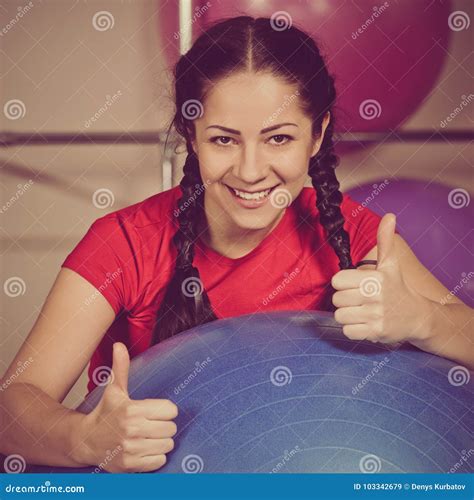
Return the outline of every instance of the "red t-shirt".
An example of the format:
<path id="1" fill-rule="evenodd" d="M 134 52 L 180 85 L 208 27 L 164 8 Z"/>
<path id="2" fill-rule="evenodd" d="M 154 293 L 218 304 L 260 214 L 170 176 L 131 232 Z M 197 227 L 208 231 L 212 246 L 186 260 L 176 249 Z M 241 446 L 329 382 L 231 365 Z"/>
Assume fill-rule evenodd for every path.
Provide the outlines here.
<path id="1" fill-rule="evenodd" d="M 109 301 L 117 316 L 93 354 L 89 368 L 89 392 L 96 386 L 91 377 L 96 367 L 112 365 L 112 343 L 122 341 L 128 348 L 132 358 L 150 347 L 152 325 L 174 269 L 177 252 L 171 239 L 178 228 L 177 220 L 173 213 L 182 194 L 179 186 L 154 195 L 138 203 L 106 215 L 96 220 L 82 239 L 61 265 L 73 270 L 90 282 Z M 195 245 L 194 261 L 211 302 L 215 315 L 219 318 L 233 317 L 260 311 L 283 310 L 308 310 L 327 309 L 331 278 L 339 269 L 337 256 L 326 239 L 326 232 L 320 223 L 316 203 L 316 191 L 311 187 L 305 187 L 285 212 L 278 224 L 249 254 L 235 259 L 221 255 L 199 240 Z M 357 264 L 376 244 L 376 234 L 381 217 L 344 194 L 341 209 L 345 221 L 344 226 L 350 237 L 352 262 Z"/>

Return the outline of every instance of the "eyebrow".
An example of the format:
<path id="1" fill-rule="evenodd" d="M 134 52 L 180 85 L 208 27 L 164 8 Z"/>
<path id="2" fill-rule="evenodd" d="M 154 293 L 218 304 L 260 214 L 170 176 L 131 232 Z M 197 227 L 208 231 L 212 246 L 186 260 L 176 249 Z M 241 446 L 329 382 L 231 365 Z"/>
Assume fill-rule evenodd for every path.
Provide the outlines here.
<path id="1" fill-rule="evenodd" d="M 294 123 L 287 122 L 285 123 L 277 124 L 266 128 L 261 130 L 259 134 L 263 134 L 288 125 L 298 127 L 298 125 Z M 240 131 L 226 127 L 225 127 L 218 125 L 213 125 L 206 127 L 206 130 L 212 128 L 216 128 L 232 134 L 239 135 L 241 135 Z"/>

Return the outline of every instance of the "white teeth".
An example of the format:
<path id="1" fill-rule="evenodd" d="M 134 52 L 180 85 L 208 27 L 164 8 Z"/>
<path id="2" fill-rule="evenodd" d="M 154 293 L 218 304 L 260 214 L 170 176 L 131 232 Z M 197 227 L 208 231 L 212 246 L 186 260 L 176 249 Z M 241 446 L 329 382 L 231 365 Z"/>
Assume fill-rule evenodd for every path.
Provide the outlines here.
<path id="1" fill-rule="evenodd" d="M 259 200 L 263 198 L 269 194 L 271 190 L 271 189 L 257 193 L 250 194 L 233 189 L 234 193 L 241 198 L 248 200 Z"/>

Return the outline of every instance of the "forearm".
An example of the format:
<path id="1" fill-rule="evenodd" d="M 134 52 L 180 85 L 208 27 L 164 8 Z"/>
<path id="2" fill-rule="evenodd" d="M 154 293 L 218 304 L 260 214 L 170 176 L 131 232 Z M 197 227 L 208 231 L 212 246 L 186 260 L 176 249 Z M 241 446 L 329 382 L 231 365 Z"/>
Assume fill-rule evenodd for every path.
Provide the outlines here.
<path id="1" fill-rule="evenodd" d="M 85 415 L 67 408 L 56 401 L 38 388 L 30 384 L 16 382 L 0 393 L 0 452 L 5 455 L 14 454 L 20 454 L 28 463 L 70 467 L 79 467 L 88 465 L 85 451 L 78 436 Z"/>
<path id="2" fill-rule="evenodd" d="M 469 369 L 474 369 L 474 337 L 473 333 L 474 323 L 474 310 L 465 304 L 456 303 L 443 305 L 423 297 L 423 308 L 420 312 L 420 325 L 417 330 L 421 338 L 409 340 L 412 344 L 426 351 L 452 360 Z"/>

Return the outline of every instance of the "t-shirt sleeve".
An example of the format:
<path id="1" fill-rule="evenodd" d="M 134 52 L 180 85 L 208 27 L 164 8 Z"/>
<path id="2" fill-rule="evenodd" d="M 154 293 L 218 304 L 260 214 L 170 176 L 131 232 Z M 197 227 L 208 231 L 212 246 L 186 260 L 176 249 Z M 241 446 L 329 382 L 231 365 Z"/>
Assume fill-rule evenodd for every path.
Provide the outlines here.
<path id="1" fill-rule="evenodd" d="M 117 217 L 109 215 L 96 220 L 90 227 L 84 236 L 66 258 L 61 266 L 73 270 L 92 284 L 108 301 L 117 315 L 123 309 L 128 309 L 133 301 L 133 292 L 136 288 L 138 277 L 133 247 L 126 229 Z M 93 296 L 89 299 L 93 301 Z"/>
<path id="2" fill-rule="evenodd" d="M 344 227 L 349 234 L 351 246 L 351 257 L 354 265 L 364 258 L 377 244 L 377 231 L 382 217 L 367 207 L 360 204 L 354 200 L 346 193 L 344 193 L 341 208 L 345 221 Z M 398 229 L 394 230 L 398 234 Z"/>

